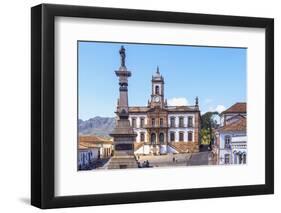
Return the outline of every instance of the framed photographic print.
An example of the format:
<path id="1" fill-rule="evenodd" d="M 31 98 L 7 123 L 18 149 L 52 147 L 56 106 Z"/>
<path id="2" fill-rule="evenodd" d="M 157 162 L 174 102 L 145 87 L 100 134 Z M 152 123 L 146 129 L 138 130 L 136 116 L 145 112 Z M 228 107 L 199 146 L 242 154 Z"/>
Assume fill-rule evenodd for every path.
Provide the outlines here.
<path id="1" fill-rule="evenodd" d="M 32 92 L 31 189 L 31 204 L 41 208 L 52 208 L 97 205 L 145 202 L 267 194 L 274 193 L 274 20 L 269 18 L 244 17 L 157 11 L 137 10 L 43 4 L 31 8 L 31 59 Z"/>

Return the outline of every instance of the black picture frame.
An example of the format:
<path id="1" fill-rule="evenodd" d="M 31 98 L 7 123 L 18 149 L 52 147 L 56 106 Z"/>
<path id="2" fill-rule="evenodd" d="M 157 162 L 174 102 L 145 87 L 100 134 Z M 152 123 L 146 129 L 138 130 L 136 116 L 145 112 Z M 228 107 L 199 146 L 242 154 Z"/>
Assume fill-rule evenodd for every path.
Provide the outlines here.
<path id="1" fill-rule="evenodd" d="M 85 206 L 130 203 L 163 201 L 204 198 L 216 198 L 221 197 L 272 194 L 274 193 L 274 20 L 270 18 L 263 18 L 217 15 L 186 13 L 158 11 L 119 9 L 96 7 L 42 4 L 31 8 L 31 124 L 31 204 L 43 209 L 50 208 Z M 209 188 L 187 189 L 155 191 L 86 195 L 78 195 L 57 197 L 54 195 L 55 183 L 54 158 L 55 106 L 54 64 L 55 56 L 54 52 L 55 48 L 54 43 L 54 21 L 57 16 L 72 17 L 93 18 L 155 22 L 209 25 L 246 27 L 257 28 L 264 28 L 266 33 L 265 64 L 266 113 L 265 158 L 265 184 L 259 185 L 253 185 Z"/>

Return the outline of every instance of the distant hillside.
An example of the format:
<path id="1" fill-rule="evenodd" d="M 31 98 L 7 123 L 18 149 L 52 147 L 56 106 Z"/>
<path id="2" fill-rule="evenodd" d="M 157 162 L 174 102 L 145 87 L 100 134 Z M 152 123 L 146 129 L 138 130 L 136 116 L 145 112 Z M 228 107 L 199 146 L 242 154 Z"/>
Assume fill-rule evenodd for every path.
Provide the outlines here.
<path id="1" fill-rule="evenodd" d="M 81 119 L 78 120 L 79 131 L 79 135 L 91 135 L 96 134 L 94 135 L 108 136 L 113 130 L 115 126 L 115 118 L 109 117 L 101 117 L 97 116 L 95 117 L 84 121 Z"/>

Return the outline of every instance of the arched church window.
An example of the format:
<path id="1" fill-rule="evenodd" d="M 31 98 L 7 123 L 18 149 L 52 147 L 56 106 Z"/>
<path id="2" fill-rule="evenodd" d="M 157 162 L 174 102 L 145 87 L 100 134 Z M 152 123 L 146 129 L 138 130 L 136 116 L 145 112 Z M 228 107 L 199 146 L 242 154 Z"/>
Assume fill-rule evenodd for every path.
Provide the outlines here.
<path id="1" fill-rule="evenodd" d="M 155 118 L 152 118 L 151 121 L 152 126 L 155 126 Z"/>
<path id="2" fill-rule="evenodd" d="M 160 118 L 160 125 L 162 128 L 163 124 L 163 118 Z"/>
<path id="3" fill-rule="evenodd" d="M 159 95 L 159 86 L 157 84 L 155 87 L 155 94 Z"/>
<path id="4" fill-rule="evenodd" d="M 156 144 L 156 135 L 157 134 L 153 133 L 151 135 L 151 142 L 152 144 Z"/>
<path id="5" fill-rule="evenodd" d="M 159 137 L 160 144 L 164 144 L 164 135 L 165 134 L 161 133 L 160 132 Z"/>

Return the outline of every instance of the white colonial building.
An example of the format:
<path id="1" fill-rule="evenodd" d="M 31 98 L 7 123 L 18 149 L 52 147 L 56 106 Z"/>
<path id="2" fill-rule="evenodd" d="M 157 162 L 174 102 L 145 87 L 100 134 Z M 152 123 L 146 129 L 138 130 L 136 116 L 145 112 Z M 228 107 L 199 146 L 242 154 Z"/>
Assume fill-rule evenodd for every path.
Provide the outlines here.
<path id="1" fill-rule="evenodd" d="M 101 159 L 108 158 L 111 156 L 113 148 L 112 143 L 112 141 L 99 136 L 93 135 L 89 136 L 79 136 L 79 140 L 78 157 L 78 169 L 89 166 L 92 163 L 96 160 Z"/>
<path id="2" fill-rule="evenodd" d="M 216 131 L 216 145 L 218 148 L 218 164 L 246 164 L 247 160 L 247 118 L 246 103 L 236 103 L 226 110 L 221 113 L 221 126 Z"/>
<path id="3" fill-rule="evenodd" d="M 134 130 L 137 134 L 135 146 L 135 154 L 153 154 L 160 155 L 158 154 L 193 152 L 197 152 L 198 150 L 200 123 L 200 112 L 198 104 L 198 98 L 196 98 L 195 105 L 189 106 L 168 106 L 167 101 L 164 96 L 164 79 L 162 75 L 161 76 L 158 67 L 156 74 L 152 76 L 152 84 L 151 97 L 146 106 L 135 106 L 129 107 L 129 119 Z"/>

